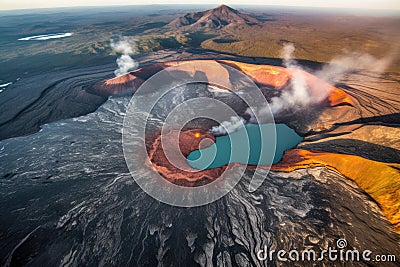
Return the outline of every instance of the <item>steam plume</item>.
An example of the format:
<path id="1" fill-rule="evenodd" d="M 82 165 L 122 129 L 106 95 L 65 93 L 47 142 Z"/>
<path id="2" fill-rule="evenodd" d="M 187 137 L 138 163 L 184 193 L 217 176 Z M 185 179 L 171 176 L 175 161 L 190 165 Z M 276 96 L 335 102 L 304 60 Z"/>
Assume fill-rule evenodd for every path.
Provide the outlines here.
<path id="1" fill-rule="evenodd" d="M 392 62 L 394 57 L 390 56 L 378 59 L 368 54 L 357 53 L 355 52 L 350 54 L 338 57 L 331 60 L 329 64 L 324 65 L 323 68 L 315 73 L 316 76 L 330 83 L 336 83 L 341 81 L 346 74 L 352 71 L 357 70 L 367 70 L 375 72 L 381 74 Z"/>
<path id="2" fill-rule="evenodd" d="M 281 95 L 277 97 L 273 97 L 271 100 L 270 107 L 273 114 L 280 113 L 283 109 L 290 108 L 294 108 L 301 107 L 305 106 L 309 104 L 311 100 L 304 77 L 301 71 L 302 69 L 293 58 L 293 54 L 295 50 L 294 44 L 286 44 L 283 49 L 281 55 L 283 59 L 283 64 L 285 67 L 293 69 L 292 73 L 293 75 L 291 82 L 290 90 L 283 91 Z"/>
<path id="3" fill-rule="evenodd" d="M 115 75 L 119 76 L 128 72 L 131 70 L 136 69 L 139 65 L 139 63 L 133 59 L 132 59 L 130 55 L 134 54 L 137 52 L 137 48 L 136 43 L 135 41 L 129 38 L 125 37 L 121 37 L 120 40 L 116 41 L 115 42 L 112 38 L 110 41 L 111 48 L 116 52 L 122 54 L 119 58 L 117 58 L 116 62 L 118 66 L 118 69 L 114 71 Z"/>
<path id="4" fill-rule="evenodd" d="M 283 47 L 281 56 L 285 67 L 290 68 L 292 72 L 292 77 L 290 86 L 284 89 L 280 96 L 271 98 L 269 106 L 273 114 L 276 115 L 285 110 L 296 110 L 304 108 L 310 105 L 319 103 L 327 98 L 330 92 L 326 90 L 326 85 L 315 83 L 312 88 L 308 88 L 303 72 L 303 68 L 293 59 L 295 48 L 293 44 L 288 44 Z M 312 73 L 323 81 L 333 84 L 340 82 L 344 78 L 346 74 L 356 70 L 368 70 L 377 73 L 381 73 L 393 62 L 393 57 L 389 56 L 379 59 L 368 54 L 356 53 L 352 53 L 347 55 L 334 58 L 331 62 L 323 66 L 321 70 Z M 257 115 L 261 118 L 265 117 L 269 112 L 268 106 L 257 110 Z M 249 110 L 245 112 L 251 116 L 250 121 L 254 120 L 254 115 Z"/>
<path id="5" fill-rule="evenodd" d="M 286 43 L 282 50 L 281 54 L 283 61 L 284 66 L 289 67 L 295 66 L 297 65 L 295 60 L 293 60 L 293 56 L 295 49 L 294 45 L 291 43 L 287 44 Z"/>
<path id="6" fill-rule="evenodd" d="M 236 117 L 232 116 L 230 120 L 231 121 L 226 121 L 222 122 L 219 126 L 215 126 L 209 131 L 213 134 L 219 135 L 223 135 L 228 134 L 234 132 L 238 129 L 244 125 L 245 121 L 244 119 L 240 117 Z"/>

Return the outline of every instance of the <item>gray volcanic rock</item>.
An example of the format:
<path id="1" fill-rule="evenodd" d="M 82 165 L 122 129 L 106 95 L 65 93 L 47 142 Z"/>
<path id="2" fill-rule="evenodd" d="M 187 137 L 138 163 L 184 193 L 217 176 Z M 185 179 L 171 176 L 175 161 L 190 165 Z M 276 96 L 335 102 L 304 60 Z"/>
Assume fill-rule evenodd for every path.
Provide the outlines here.
<path id="1" fill-rule="evenodd" d="M 177 18 L 167 25 L 168 26 L 174 28 L 178 28 L 188 26 L 191 28 L 221 28 L 227 26 L 231 24 L 243 24 L 252 25 L 262 23 L 259 20 L 249 15 L 240 12 L 228 6 L 224 5 L 221 5 L 216 8 L 204 11 L 198 12 L 193 12 Z"/>
<path id="2" fill-rule="evenodd" d="M 86 90 L 97 81 L 109 73 L 113 66 L 103 66 L 101 67 L 79 68 L 66 71 L 55 71 L 33 76 L 19 80 L 10 87 L 11 89 L 3 92 L 0 99 L 0 140 L 4 139 L 33 133 L 39 130 L 41 125 L 62 119 L 80 116 L 94 111 L 106 101 L 107 97 L 91 93 Z"/>

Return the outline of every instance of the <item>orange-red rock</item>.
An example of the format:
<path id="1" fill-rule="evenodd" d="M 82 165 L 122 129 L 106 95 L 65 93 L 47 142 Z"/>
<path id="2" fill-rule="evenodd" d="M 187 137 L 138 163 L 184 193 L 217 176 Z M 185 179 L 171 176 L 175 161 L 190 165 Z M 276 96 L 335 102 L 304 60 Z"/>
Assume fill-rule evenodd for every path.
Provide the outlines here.
<path id="1" fill-rule="evenodd" d="M 197 60 L 200 62 L 207 62 L 220 63 L 221 68 L 216 71 L 214 63 L 209 69 L 204 70 L 209 78 L 214 78 L 229 80 L 229 73 L 223 65 L 227 65 L 241 71 L 252 79 L 259 87 L 270 87 L 279 90 L 288 84 L 292 78 L 295 71 L 304 77 L 306 83 L 312 95 L 321 95 L 327 97 L 327 106 L 335 106 L 345 104 L 354 105 L 356 100 L 342 90 L 333 86 L 309 73 L 302 70 L 285 68 L 276 66 L 251 64 L 229 60 Z M 144 81 L 156 73 L 168 67 L 178 65 L 187 62 L 197 62 L 193 61 L 172 62 L 158 63 L 140 68 L 129 73 L 104 81 L 98 83 L 94 86 L 94 90 L 100 94 L 115 95 L 130 93 L 134 93 Z M 193 76 L 191 68 L 185 69 L 184 64 L 182 70 L 187 72 L 189 76 Z"/>
<path id="2" fill-rule="evenodd" d="M 204 185 L 211 182 L 220 177 L 226 168 L 225 166 L 223 167 L 207 170 L 200 171 L 192 168 L 188 165 L 185 159 L 186 157 L 191 151 L 203 148 L 215 142 L 215 137 L 211 134 L 203 130 L 199 130 L 184 130 L 179 133 L 177 130 L 173 130 L 163 136 L 163 143 L 161 143 L 161 135 L 156 136 L 153 142 L 149 146 L 149 162 L 155 171 L 159 172 L 166 180 L 178 185 L 191 187 Z M 166 150 L 170 150 L 173 157 L 181 153 L 184 157 L 176 164 L 172 164 L 167 158 L 164 152 Z M 179 134 L 179 147 L 180 151 L 174 151 L 174 138 L 175 134 Z M 176 166 L 176 165 L 183 167 L 184 171 Z M 202 142 L 202 147 L 200 147 L 200 142 Z M 206 144 L 203 143 L 207 140 Z"/>

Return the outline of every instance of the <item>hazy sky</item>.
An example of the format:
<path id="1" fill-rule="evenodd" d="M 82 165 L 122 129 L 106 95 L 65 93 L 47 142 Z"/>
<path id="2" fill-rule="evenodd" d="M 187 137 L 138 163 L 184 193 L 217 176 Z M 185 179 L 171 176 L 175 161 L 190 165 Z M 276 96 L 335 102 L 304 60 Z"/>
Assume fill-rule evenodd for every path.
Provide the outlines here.
<path id="1" fill-rule="evenodd" d="M 256 0 L 249 1 L 245 0 L 218 1 L 200 0 L 179 1 L 173 0 L 154 0 L 150 1 L 146 0 L 68 0 L 0 0 L 0 10 L 20 9 L 43 8 L 59 7 L 78 6 L 96 6 L 119 5 L 132 5 L 165 4 L 215 4 L 217 5 L 222 3 L 235 5 L 236 4 L 274 5 L 297 6 L 331 7 L 346 8 L 356 8 L 400 10 L 400 0 L 337 0 L 333 1 L 325 0 Z"/>

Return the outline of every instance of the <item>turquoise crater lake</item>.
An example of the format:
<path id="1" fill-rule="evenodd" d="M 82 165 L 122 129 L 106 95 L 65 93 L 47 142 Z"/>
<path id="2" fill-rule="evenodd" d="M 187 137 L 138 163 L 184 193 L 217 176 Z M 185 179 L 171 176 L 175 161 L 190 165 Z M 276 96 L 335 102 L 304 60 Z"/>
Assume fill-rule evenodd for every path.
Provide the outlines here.
<path id="1" fill-rule="evenodd" d="M 280 161 L 285 151 L 294 147 L 303 140 L 295 131 L 284 124 L 247 124 L 236 131 L 223 136 L 216 137 L 216 142 L 210 146 L 203 149 L 192 151 L 187 157 L 187 161 L 190 166 L 196 169 L 203 170 L 215 168 L 223 166 L 233 162 L 251 165 L 271 165 Z M 275 144 L 274 132 L 276 128 L 276 142 Z"/>

